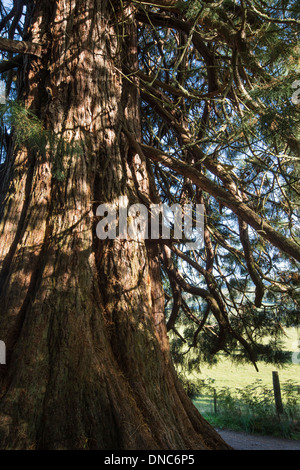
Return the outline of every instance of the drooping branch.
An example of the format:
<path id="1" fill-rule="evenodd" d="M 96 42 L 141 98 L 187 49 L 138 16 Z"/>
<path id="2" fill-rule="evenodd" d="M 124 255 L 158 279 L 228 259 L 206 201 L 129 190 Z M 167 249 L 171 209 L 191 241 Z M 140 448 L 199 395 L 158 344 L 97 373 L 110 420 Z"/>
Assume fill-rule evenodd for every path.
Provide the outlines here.
<path id="1" fill-rule="evenodd" d="M 219 326 L 219 332 L 217 344 L 215 346 L 213 352 L 214 354 L 224 348 L 229 334 L 236 339 L 245 349 L 248 353 L 250 359 L 257 371 L 256 359 L 253 351 L 249 343 L 236 331 L 232 327 L 226 312 L 221 309 L 219 304 L 214 295 L 207 290 L 197 286 L 190 285 L 183 277 L 176 268 L 172 260 L 170 248 L 165 245 L 163 248 L 163 262 L 168 273 L 183 290 L 197 296 L 199 296 L 206 300 Z"/>
<path id="2" fill-rule="evenodd" d="M 233 27 L 232 23 L 223 21 L 219 15 L 216 15 L 215 9 L 213 14 L 207 10 L 206 11 L 205 15 L 199 16 L 198 19 L 199 26 L 203 29 L 202 33 L 215 31 L 220 39 L 226 43 L 230 48 L 237 47 L 241 55 L 245 64 L 247 64 L 247 68 L 252 72 L 262 77 L 267 81 L 271 80 L 271 77 L 264 67 L 262 67 L 251 52 L 245 36 L 240 29 Z M 146 12 L 141 9 L 138 12 L 137 17 L 138 21 L 156 26 L 157 25 L 181 30 L 186 32 L 190 30 L 193 23 L 191 20 L 174 18 L 174 16 L 155 12 Z M 193 42 L 196 48 L 200 46 L 199 50 L 202 55 L 206 47 L 200 37 L 199 30 L 193 34 Z M 177 13 L 184 18 L 183 12 L 177 9 Z"/>
<path id="3" fill-rule="evenodd" d="M 218 323 L 220 332 L 219 333 L 217 345 L 215 347 L 214 353 L 215 353 L 222 349 L 225 345 L 226 340 L 231 329 L 227 316 L 220 309 L 218 303 L 212 294 L 207 290 L 200 287 L 189 284 L 174 265 L 171 255 L 171 251 L 169 247 L 165 246 L 163 248 L 163 253 L 162 260 L 166 270 L 167 270 L 169 277 L 173 279 L 184 291 L 196 296 L 200 296 L 201 298 L 205 299 L 210 307 L 212 312 Z"/>
<path id="4" fill-rule="evenodd" d="M 264 293 L 264 285 L 258 272 L 256 268 L 254 259 L 251 248 L 249 239 L 248 226 L 243 220 L 239 219 L 239 226 L 240 238 L 243 248 L 248 271 L 250 275 L 252 280 L 256 287 L 255 292 L 255 304 L 257 308 L 261 307 L 261 304 Z"/>
<path id="5" fill-rule="evenodd" d="M 140 144 L 141 149 L 146 157 L 154 161 L 159 162 L 183 176 L 187 177 L 195 184 L 203 190 L 213 196 L 217 201 L 230 209 L 239 217 L 255 229 L 259 234 L 273 245 L 293 258 L 300 262 L 300 246 L 277 231 L 263 218 L 242 201 L 237 196 L 215 183 L 193 167 L 182 161 L 168 155 L 161 151 L 144 144 Z"/>

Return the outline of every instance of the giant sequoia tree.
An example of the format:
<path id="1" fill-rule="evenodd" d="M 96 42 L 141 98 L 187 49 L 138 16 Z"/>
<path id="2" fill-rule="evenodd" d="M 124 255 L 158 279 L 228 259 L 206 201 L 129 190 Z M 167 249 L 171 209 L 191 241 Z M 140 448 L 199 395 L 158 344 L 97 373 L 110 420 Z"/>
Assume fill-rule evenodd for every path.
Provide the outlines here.
<path id="1" fill-rule="evenodd" d="M 10 100 L 2 108 L 0 195 L 0 337 L 7 347 L 7 365 L 0 365 L 0 446 L 9 449 L 220 449 L 229 448 L 199 414 L 181 386 L 172 365 L 167 330 L 172 330 L 185 340 L 175 326 L 184 314 L 191 323 L 192 341 L 189 347 L 209 355 L 239 346 L 253 363 L 261 350 L 258 341 L 266 329 L 277 332 L 281 319 L 264 304 L 265 296 L 280 297 L 295 310 L 298 300 L 297 285 L 287 284 L 287 268 L 293 281 L 297 280 L 296 262 L 300 260 L 300 248 L 296 230 L 299 188 L 298 142 L 296 131 L 298 105 L 290 101 L 297 63 L 297 37 L 296 2 L 256 2 L 251 0 L 208 2 L 84 0 L 15 0 L 9 10 L 1 1 L 0 46 L 4 59 L 0 66 Z M 198 202 L 205 208 L 204 247 L 188 252 L 182 240 L 101 240 L 96 237 L 97 206 L 105 202 L 117 206 L 120 196 L 127 196 L 129 203 Z M 172 308 L 165 322 L 165 302 Z"/>

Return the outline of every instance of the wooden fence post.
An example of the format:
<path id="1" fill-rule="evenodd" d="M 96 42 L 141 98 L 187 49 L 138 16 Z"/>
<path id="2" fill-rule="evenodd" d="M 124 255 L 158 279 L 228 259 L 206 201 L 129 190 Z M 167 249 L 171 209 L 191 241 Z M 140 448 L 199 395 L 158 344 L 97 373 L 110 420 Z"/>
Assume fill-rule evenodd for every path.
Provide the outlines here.
<path id="1" fill-rule="evenodd" d="M 214 389 L 214 412 L 216 415 L 217 411 L 217 396 L 216 389 Z"/>
<path id="2" fill-rule="evenodd" d="M 275 400 L 276 411 L 278 415 L 282 414 L 283 412 L 283 406 L 282 402 L 280 385 L 279 376 L 277 371 L 273 371 L 272 373 L 273 383 L 274 396 Z"/>

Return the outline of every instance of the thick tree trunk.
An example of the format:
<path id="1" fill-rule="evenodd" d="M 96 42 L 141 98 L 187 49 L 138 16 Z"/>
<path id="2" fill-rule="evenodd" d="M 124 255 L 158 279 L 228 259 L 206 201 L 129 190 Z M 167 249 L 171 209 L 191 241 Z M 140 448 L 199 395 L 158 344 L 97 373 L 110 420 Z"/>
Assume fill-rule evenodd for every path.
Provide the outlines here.
<path id="1" fill-rule="evenodd" d="M 6 342 L 8 364 L 0 366 L 0 448 L 7 449 L 221 449 L 229 448 L 198 413 L 178 382 L 171 362 L 163 312 L 164 303 L 155 248 L 134 241 L 120 240 L 100 241 L 96 236 L 95 207 L 104 202 L 116 202 L 121 195 L 127 195 L 130 203 L 137 202 L 139 193 L 150 194 L 145 164 L 130 149 L 122 132 L 123 120 L 130 128 L 139 129 L 138 91 L 122 76 L 122 63 L 130 67 L 136 59 L 136 44 L 134 18 L 129 15 L 126 24 L 118 24 L 112 1 L 77 0 L 61 1 L 39 0 L 32 21 L 32 42 L 39 43 L 49 41 L 48 51 L 43 57 L 26 62 L 24 70 L 26 81 L 25 101 L 27 107 L 36 111 L 48 130 L 69 141 L 73 151 L 60 153 L 49 146 L 46 156 L 37 149 L 23 147 L 16 150 L 7 171 L 10 176 L 9 188 L 2 203 L 0 233 L 0 339 Z M 57 178 L 58 170 L 65 178 Z"/>

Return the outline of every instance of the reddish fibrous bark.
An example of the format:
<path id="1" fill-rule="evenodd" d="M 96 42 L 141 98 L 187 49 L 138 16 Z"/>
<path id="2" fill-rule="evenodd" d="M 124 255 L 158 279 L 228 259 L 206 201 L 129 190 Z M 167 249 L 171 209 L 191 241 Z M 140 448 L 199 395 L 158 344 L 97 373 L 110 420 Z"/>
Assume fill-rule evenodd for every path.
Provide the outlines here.
<path id="1" fill-rule="evenodd" d="M 123 123 L 137 131 L 140 127 L 138 90 L 120 74 L 123 66 L 133 67 L 137 59 L 136 27 L 133 15 L 126 11 L 127 22 L 123 26 L 123 38 L 115 20 L 114 9 L 120 2 L 83 0 L 57 1 L 42 0 L 36 3 L 31 29 L 32 43 L 49 43 L 45 55 L 29 59 L 24 66 L 24 98 L 26 107 L 37 113 L 48 131 L 80 148 L 71 153 L 58 154 L 49 144 L 46 156 L 36 149 L 26 147 L 16 148 L 6 178 L 8 182 L 0 229 L 0 256 L 1 262 L 0 285 L 0 337 L 7 346 L 7 364 L 0 366 L 0 445 L 3 449 L 229 449 L 215 431 L 200 415 L 184 391 L 176 376 L 171 360 L 164 318 L 164 301 L 156 246 L 127 240 L 97 240 L 95 208 L 103 202 L 115 203 L 121 195 L 127 195 L 130 202 L 139 202 L 139 194 L 152 195 L 145 163 L 142 156 L 133 151 L 122 131 Z M 57 179 L 54 173 L 58 158 L 65 179 Z"/>

